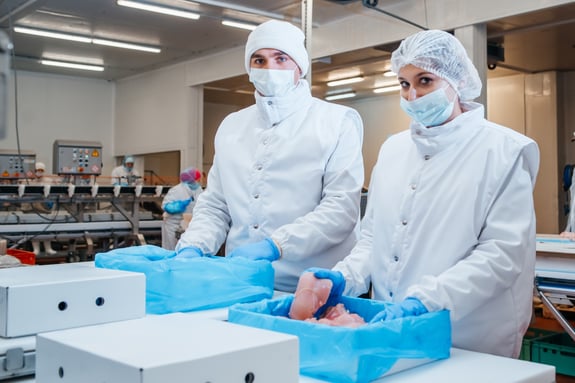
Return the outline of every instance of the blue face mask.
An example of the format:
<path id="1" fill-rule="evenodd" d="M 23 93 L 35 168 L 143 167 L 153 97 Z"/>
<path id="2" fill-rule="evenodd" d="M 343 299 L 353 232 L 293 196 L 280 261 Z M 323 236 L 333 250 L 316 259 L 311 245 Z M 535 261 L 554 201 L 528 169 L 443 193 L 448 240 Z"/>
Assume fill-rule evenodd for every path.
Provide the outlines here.
<path id="1" fill-rule="evenodd" d="M 444 87 L 443 87 L 414 100 L 409 101 L 402 97 L 400 99 L 400 105 L 405 112 L 414 120 L 427 127 L 441 125 L 450 117 L 454 109 L 454 101 L 456 100 L 450 101 L 448 98 Z"/>
<path id="2" fill-rule="evenodd" d="M 195 190 L 199 188 L 200 186 L 201 185 L 197 182 L 192 182 L 194 183 L 187 183 L 188 187 L 193 190 Z"/>

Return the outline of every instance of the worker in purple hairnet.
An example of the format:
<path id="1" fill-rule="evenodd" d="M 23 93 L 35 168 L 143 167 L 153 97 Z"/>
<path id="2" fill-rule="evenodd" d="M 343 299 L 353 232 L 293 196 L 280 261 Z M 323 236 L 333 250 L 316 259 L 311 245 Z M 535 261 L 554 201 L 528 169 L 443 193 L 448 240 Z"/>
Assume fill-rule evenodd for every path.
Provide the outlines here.
<path id="1" fill-rule="evenodd" d="M 178 239 L 177 234 L 184 231 L 186 227 L 182 227 L 185 212 L 191 214 L 198 196 L 203 190 L 200 184 L 201 176 L 201 171 L 191 166 L 180 173 L 180 183 L 170 189 L 164 198 L 162 204 L 163 211 L 164 209 L 162 231 L 162 248 L 170 250 L 174 250 Z M 185 222 L 190 223 L 187 219 Z"/>

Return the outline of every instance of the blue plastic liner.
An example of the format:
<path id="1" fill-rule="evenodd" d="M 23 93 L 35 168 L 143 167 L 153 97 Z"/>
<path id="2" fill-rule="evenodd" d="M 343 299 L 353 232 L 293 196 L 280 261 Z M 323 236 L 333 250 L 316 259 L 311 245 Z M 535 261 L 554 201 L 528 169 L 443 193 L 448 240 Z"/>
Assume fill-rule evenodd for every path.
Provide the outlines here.
<path id="1" fill-rule="evenodd" d="M 402 318 L 365 325 L 357 328 L 341 327 L 289 319 L 288 314 L 293 298 L 292 294 L 278 298 L 263 300 L 259 302 L 233 305 L 229 310 L 228 321 L 250 326 L 299 336 L 300 368 L 301 374 L 335 383 L 347 383 L 368 382 L 383 376 L 400 358 L 444 359 L 449 357 L 451 344 L 451 330 L 449 314 L 446 310 L 422 315 Z M 368 322 L 375 314 L 391 303 L 343 296 L 340 301 L 350 312 L 358 314 Z"/>
<path id="2" fill-rule="evenodd" d="M 189 258 L 175 257 L 176 253 L 157 246 L 145 245 L 117 249 L 102 253 L 97 253 L 95 257 L 96 267 L 145 273 L 146 277 L 146 311 L 150 314 L 163 314 L 175 312 L 182 312 L 226 307 L 236 303 L 251 302 L 273 297 L 274 271 L 269 261 L 255 261 L 239 257 L 230 258 L 211 256 Z"/>

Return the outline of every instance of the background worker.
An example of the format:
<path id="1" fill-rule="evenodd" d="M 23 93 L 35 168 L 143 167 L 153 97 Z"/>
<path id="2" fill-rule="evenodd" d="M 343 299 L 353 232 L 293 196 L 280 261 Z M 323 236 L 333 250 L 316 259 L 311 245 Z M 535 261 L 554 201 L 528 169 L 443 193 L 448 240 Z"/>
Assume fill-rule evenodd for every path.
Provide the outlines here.
<path id="1" fill-rule="evenodd" d="M 334 280 L 331 301 L 337 300 L 337 294 L 357 296 L 366 292 L 372 282 L 374 299 L 399 303 L 378 314 L 373 321 L 385 320 L 446 309 L 450 311 L 453 347 L 517 358 L 532 312 L 535 253 L 535 220 L 533 190 L 539 164 L 539 150 L 534 141 L 512 130 L 485 120 L 483 106 L 471 101 L 481 93 L 481 83 L 478 74 L 461 43 L 452 34 L 431 29 L 406 38 L 392 55 L 392 70 L 399 74 L 401 108 L 412 118 L 409 130 L 393 135 L 382 145 L 372 174 L 366 214 L 362 223 L 362 236 L 350 255 L 331 270 L 315 270 L 315 277 Z"/>
<path id="2" fill-rule="evenodd" d="M 141 177 L 138 171 L 134 167 L 134 157 L 130 155 L 126 155 L 123 160 L 122 164 L 114 168 L 111 173 L 111 181 L 113 185 L 122 185 L 124 186 L 137 184 L 141 184 Z"/>
<path id="3" fill-rule="evenodd" d="M 190 167 L 180 173 L 180 183 L 171 188 L 165 196 L 162 203 L 163 214 L 162 233 L 162 248 L 169 250 L 174 250 L 177 243 L 177 234 L 184 231 L 189 221 L 185 220 L 186 224 L 183 227 L 184 214 L 191 214 L 194 206 L 199 195 L 203 190 L 200 184 L 201 176 L 201 172 L 194 167 Z"/>
<path id="4" fill-rule="evenodd" d="M 176 247 L 179 256 L 198 256 L 206 253 L 215 255 L 225 240 L 225 256 L 272 260 L 275 271 L 275 289 L 294 292 L 300 274 L 310 266 L 331 267 L 351 250 L 358 237 L 360 191 L 363 184 L 362 134 L 362 120 L 356 110 L 312 97 L 309 84 L 304 78 L 310 66 L 302 31 L 290 23 L 272 20 L 259 25 L 249 36 L 245 50 L 245 67 L 254 86 L 256 104 L 227 116 L 218 128 L 215 140 L 215 155 L 205 191 L 198 197 L 193 219 Z"/>

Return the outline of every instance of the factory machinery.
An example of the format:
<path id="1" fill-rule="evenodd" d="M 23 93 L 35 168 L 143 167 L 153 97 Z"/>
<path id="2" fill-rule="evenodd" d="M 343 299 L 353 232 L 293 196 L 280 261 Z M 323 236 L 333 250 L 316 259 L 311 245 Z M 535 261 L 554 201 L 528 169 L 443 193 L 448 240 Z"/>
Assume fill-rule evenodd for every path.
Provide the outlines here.
<path id="1" fill-rule="evenodd" d="M 161 202 L 170 186 L 122 185 L 99 185 L 96 178 L 101 172 L 101 161 L 102 149 L 100 143 L 61 141 L 54 142 L 54 172 L 59 178 L 58 182 L 31 182 L 29 176 L 34 170 L 35 157 L 33 153 L 10 153 L 5 151 L 0 154 L 0 239 L 7 240 L 9 249 L 29 250 L 33 240 L 53 242 L 55 253 L 36 258 L 37 262 L 51 263 L 51 257 L 66 257 L 67 262 L 92 260 L 95 253 L 123 246 L 161 243 Z"/>

